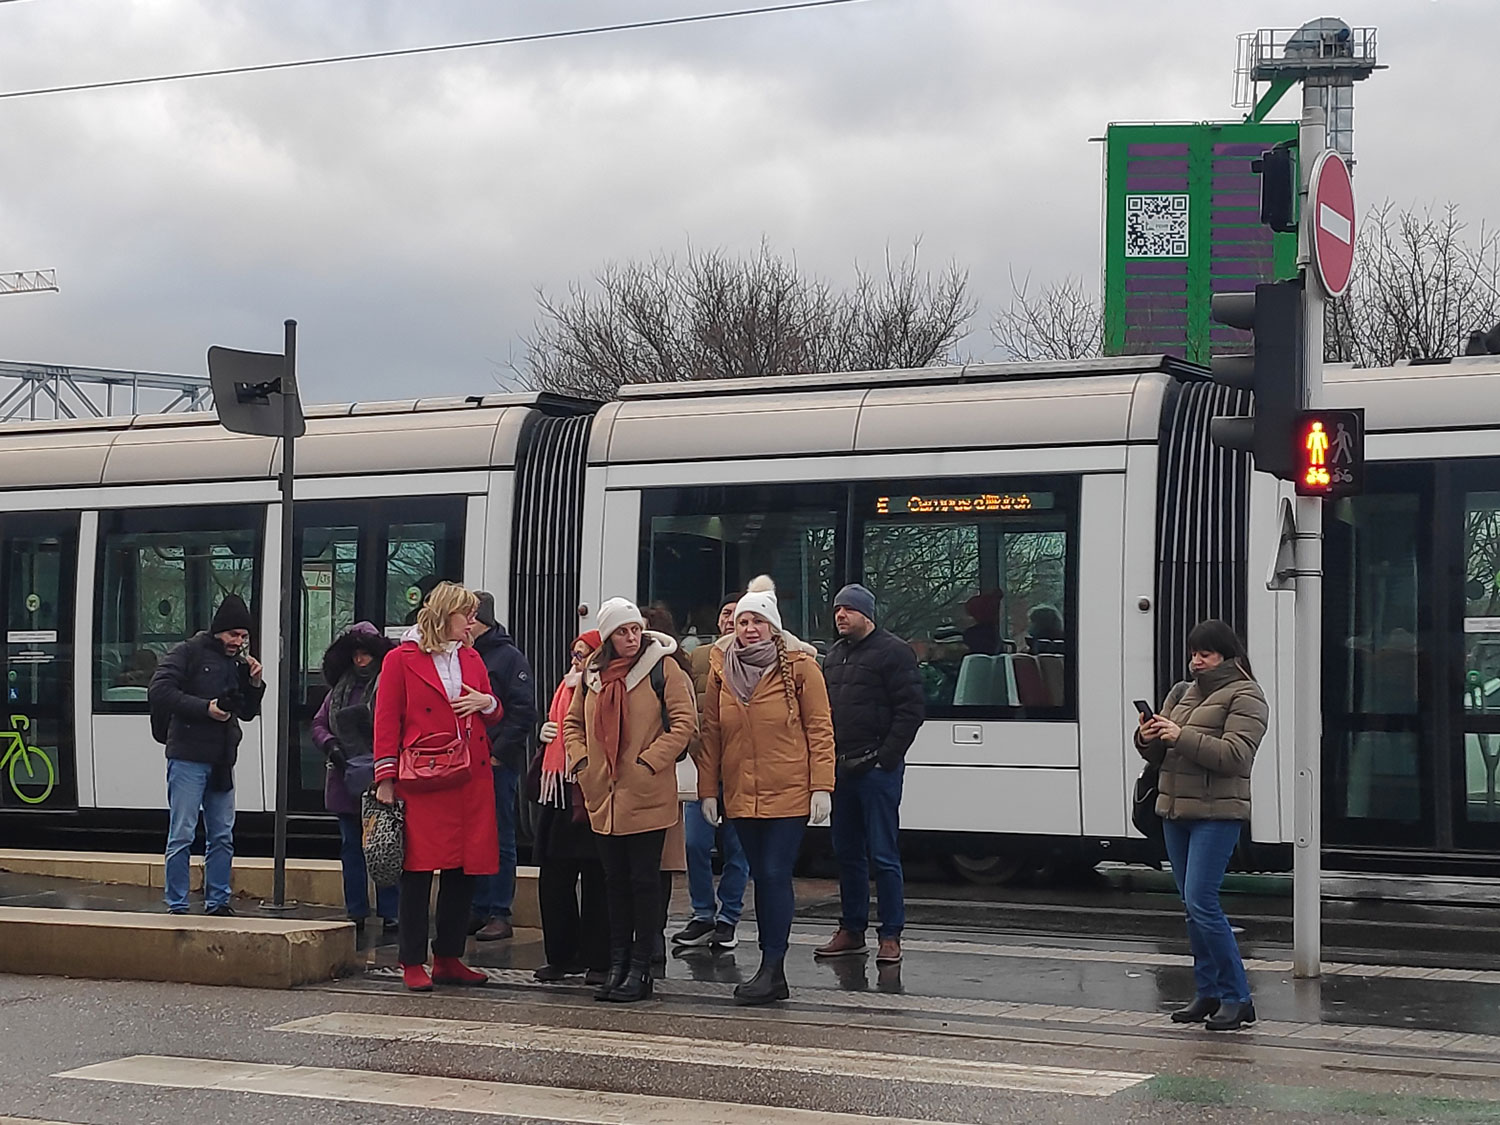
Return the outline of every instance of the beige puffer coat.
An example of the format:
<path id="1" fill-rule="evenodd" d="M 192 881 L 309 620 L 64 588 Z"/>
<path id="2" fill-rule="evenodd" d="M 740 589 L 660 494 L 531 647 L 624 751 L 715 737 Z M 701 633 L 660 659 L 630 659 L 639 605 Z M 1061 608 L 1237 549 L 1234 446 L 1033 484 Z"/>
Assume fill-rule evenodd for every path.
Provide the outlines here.
<path id="1" fill-rule="evenodd" d="M 1174 745 L 1143 739 L 1138 729 L 1134 741 L 1143 758 L 1161 767 L 1156 812 L 1164 818 L 1190 820 L 1214 819 L 1243 821 L 1250 819 L 1250 778 L 1254 755 L 1267 729 L 1269 709 L 1261 687 L 1232 662 L 1225 662 L 1173 687 L 1159 713 L 1179 725 L 1182 733 Z"/>

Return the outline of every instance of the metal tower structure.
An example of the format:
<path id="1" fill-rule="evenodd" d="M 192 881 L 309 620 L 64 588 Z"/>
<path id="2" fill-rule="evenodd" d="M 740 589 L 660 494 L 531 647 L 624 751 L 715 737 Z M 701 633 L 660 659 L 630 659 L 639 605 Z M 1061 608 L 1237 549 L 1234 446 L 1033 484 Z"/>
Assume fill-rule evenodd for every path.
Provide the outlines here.
<path id="1" fill-rule="evenodd" d="M 22 420 L 96 418 L 127 414 L 152 413 L 206 411 L 213 406 L 208 376 L 141 372 L 0 360 L 0 423 Z"/>
<path id="2" fill-rule="evenodd" d="M 1240 35 L 1234 105 L 1250 109 L 1246 121 L 1260 122 L 1298 81 L 1304 88 L 1304 109 L 1315 105 L 1325 111 L 1327 144 L 1353 165 L 1353 85 L 1378 70 L 1375 27 L 1352 27 L 1340 19 L 1324 17 L 1294 29 L 1264 29 Z M 1260 84 L 1267 86 L 1257 99 Z"/>
<path id="3" fill-rule="evenodd" d="M 55 268 L 43 270 L 15 271 L 0 273 L 0 295 L 35 292 L 58 291 Z"/>

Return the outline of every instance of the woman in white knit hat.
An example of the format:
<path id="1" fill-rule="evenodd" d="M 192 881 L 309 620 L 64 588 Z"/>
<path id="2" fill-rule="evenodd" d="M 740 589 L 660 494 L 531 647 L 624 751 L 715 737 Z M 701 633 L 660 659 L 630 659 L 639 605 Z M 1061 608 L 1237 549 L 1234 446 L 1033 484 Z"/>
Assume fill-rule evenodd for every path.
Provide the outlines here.
<path id="1" fill-rule="evenodd" d="M 646 629 L 640 609 L 624 598 L 610 598 L 601 605 L 597 618 L 602 645 L 587 663 L 562 728 L 568 770 L 582 790 L 604 870 L 610 929 L 610 973 L 595 998 L 623 1003 L 644 999 L 652 994 L 650 967 L 654 938 L 661 933 L 660 869 L 666 832 L 679 821 L 675 764 L 688 747 L 698 726 L 691 676 L 669 657 L 677 648 L 674 639 Z"/>
<path id="2" fill-rule="evenodd" d="M 754 580 L 734 609 L 735 634 L 716 642 L 709 664 L 698 765 L 700 806 L 706 821 L 718 824 L 721 781 L 725 814 L 731 819 L 747 856 L 753 881 L 762 963 L 754 979 L 735 988 L 735 999 L 742 1004 L 764 1004 L 789 997 L 784 967 L 795 903 L 792 874 L 806 824 L 827 822 L 835 779 L 833 730 L 826 687 L 812 648 L 784 632 L 774 586 L 764 575 Z"/>

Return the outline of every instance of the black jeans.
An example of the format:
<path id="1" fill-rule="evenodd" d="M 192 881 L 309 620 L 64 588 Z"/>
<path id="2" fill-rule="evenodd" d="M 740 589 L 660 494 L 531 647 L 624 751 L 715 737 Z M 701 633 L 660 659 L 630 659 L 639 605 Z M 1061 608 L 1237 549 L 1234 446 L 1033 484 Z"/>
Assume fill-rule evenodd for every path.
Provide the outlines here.
<path id="1" fill-rule="evenodd" d="M 666 829 L 629 835 L 598 836 L 597 843 L 605 875 L 612 951 L 629 948 L 633 960 L 646 964 L 651 959 L 654 937 L 661 929 L 661 861 Z"/>
<path id="2" fill-rule="evenodd" d="M 547 857 L 540 863 L 538 879 L 538 895 L 546 960 L 550 964 L 566 968 L 607 969 L 610 931 L 604 870 L 600 861 L 567 857 Z"/>
<path id="3" fill-rule="evenodd" d="M 474 888 L 474 877 L 456 868 L 443 870 L 440 876 L 436 910 L 436 933 L 432 945 L 435 956 L 460 957 L 466 948 L 468 923 Z M 399 921 L 399 960 L 402 965 L 420 965 L 426 963 L 428 947 L 429 913 L 432 872 L 403 871 L 400 882 Z"/>

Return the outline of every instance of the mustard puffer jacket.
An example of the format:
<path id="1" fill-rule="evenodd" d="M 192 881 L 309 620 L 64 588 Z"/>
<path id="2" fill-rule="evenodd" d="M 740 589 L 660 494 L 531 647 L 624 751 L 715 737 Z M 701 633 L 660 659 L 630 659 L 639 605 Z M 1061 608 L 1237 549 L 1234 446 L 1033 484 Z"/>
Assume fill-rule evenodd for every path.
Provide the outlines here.
<path id="1" fill-rule="evenodd" d="M 815 657 L 794 639 L 788 645 L 787 660 L 793 688 L 790 704 L 780 668 L 774 668 L 758 682 L 747 704 L 741 701 L 723 680 L 725 646 L 722 642 L 712 647 L 703 702 L 703 723 L 697 757 L 699 798 L 717 797 L 722 782 L 725 815 L 731 818 L 808 817 L 812 791 L 832 792 L 836 778 L 833 728 L 826 687 Z"/>

